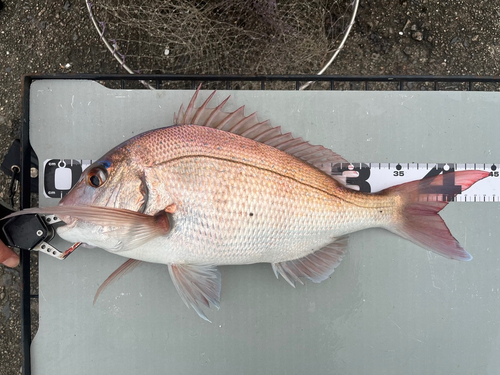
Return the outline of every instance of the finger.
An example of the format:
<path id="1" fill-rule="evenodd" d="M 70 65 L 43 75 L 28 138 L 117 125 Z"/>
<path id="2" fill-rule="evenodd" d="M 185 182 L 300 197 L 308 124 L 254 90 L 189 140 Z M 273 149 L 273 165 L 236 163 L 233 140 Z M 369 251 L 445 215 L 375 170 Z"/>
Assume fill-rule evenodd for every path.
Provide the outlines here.
<path id="1" fill-rule="evenodd" d="M 15 252 L 0 241 L 0 263 L 1 263 L 9 267 L 16 267 L 19 263 L 19 257 Z"/>

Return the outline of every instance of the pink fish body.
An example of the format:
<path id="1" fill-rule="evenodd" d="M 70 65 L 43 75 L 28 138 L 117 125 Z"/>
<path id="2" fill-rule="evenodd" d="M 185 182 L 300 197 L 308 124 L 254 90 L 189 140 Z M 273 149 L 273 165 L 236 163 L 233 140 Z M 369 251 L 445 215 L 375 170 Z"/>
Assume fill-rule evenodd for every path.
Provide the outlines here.
<path id="1" fill-rule="evenodd" d="M 148 242 L 139 248 L 111 250 L 127 257 L 166 264 L 247 264 L 261 262 L 275 263 L 303 257 L 331 243 L 337 238 L 351 232 L 377 225 L 389 225 L 394 213 L 386 197 L 374 196 L 371 201 L 364 202 L 366 195 L 344 188 L 341 184 L 317 169 L 275 148 L 221 130 L 195 125 L 182 125 L 160 129 L 138 136 L 115 149 L 103 158 L 119 168 L 121 155 L 129 152 L 134 165 L 143 175 L 144 187 L 126 183 L 130 179 L 138 180 L 128 166 L 124 166 L 123 177 L 117 181 L 118 186 L 112 186 L 113 166 L 109 168 L 109 181 L 102 185 L 102 194 L 95 194 L 91 204 L 137 211 L 145 204 L 143 213 L 153 215 L 175 203 L 175 211 L 172 215 L 172 226 L 169 233 Z M 82 197 L 93 189 L 83 179 L 61 204 L 81 204 Z M 68 231 L 59 231 L 62 236 L 75 242 Z M 153 151 L 151 145 L 164 144 L 163 148 Z M 117 190 L 124 199 L 115 199 Z M 89 241 L 93 245 L 106 246 Z M 128 184 L 130 191 L 124 192 Z"/>
<path id="2" fill-rule="evenodd" d="M 347 234 L 371 227 L 382 227 L 448 258 L 467 260 L 472 258 L 452 236 L 438 213 L 447 203 L 438 201 L 422 202 L 420 197 L 424 194 L 426 199 L 437 200 L 431 187 L 442 182 L 442 176 L 400 185 L 376 194 L 366 194 L 351 190 L 325 172 L 333 162 L 347 162 L 334 152 L 286 134 L 264 122 L 259 123 L 255 115 L 244 117 L 242 108 L 232 113 L 222 112 L 223 103 L 215 108 L 208 108 L 212 95 L 199 108 L 195 107 L 197 92 L 186 110 L 181 109 L 174 126 L 153 130 L 139 135 L 114 148 L 87 169 L 72 190 L 51 213 L 59 214 L 69 224 L 59 229 L 58 234 L 66 240 L 96 246 L 131 259 L 112 275 L 109 281 L 137 264 L 137 260 L 166 264 L 176 287 L 185 303 L 206 319 L 202 307 L 218 306 L 220 297 L 220 275 L 215 266 L 234 264 L 271 263 L 276 274 L 281 274 L 292 286 L 303 277 L 318 283 L 327 278 L 341 261 L 347 245 Z M 455 172 L 455 183 L 465 189 L 489 174 L 479 171 Z"/>

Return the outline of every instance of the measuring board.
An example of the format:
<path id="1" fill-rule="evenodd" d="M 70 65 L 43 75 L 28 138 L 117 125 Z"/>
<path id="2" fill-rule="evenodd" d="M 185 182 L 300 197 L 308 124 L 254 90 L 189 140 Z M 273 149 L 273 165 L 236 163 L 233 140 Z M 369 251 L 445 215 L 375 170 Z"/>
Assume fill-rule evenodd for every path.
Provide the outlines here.
<path id="1" fill-rule="evenodd" d="M 337 164 L 331 165 L 331 176 L 345 175 L 347 179 L 347 184 L 350 188 L 367 193 L 375 193 L 392 186 L 428 177 L 432 177 L 442 173 L 448 174 L 449 178 L 442 179 L 447 192 L 455 186 L 452 172 L 456 171 L 475 170 L 488 171 L 490 176 L 478 182 L 462 193 L 460 186 L 456 186 L 456 196 L 450 196 L 443 193 L 437 200 L 463 202 L 500 202 L 500 179 L 497 164 L 465 164 L 443 163 L 354 163 L 350 164 Z M 68 193 L 73 185 L 77 182 L 82 172 L 95 161 L 91 160 L 55 159 L 49 159 L 44 162 L 43 194 L 47 198 L 59 199 Z M 438 195 L 441 189 L 437 186 L 435 191 Z"/>
<path id="2" fill-rule="evenodd" d="M 348 252 L 331 277 L 319 284 L 307 282 L 292 289 L 283 279 L 276 279 L 269 264 L 220 267 L 222 285 L 220 310 L 207 312 L 212 324 L 206 323 L 182 303 L 164 265 L 144 263 L 108 287 L 93 306 L 95 291 L 126 259 L 98 249 L 80 248 L 62 262 L 49 256 L 39 256 L 40 326 L 31 348 L 34 375 L 133 374 L 162 374 L 167 369 L 174 374 L 232 374 L 251 375 L 264 373 L 295 375 L 309 373 L 378 375 L 394 374 L 419 375 L 428 370 L 435 374 L 497 374 L 500 367 L 500 247 L 500 205 L 479 203 L 450 204 L 440 213 L 454 236 L 474 258 L 471 262 L 459 262 L 437 256 L 383 229 L 370 229 L 350 234 Z M 489 163 L 475 166 L 482 170 L 500 162 L 500 126 L 500 93 L 458 92 L 331 92 L 249 91 L 218 91 L 214 97 L 215 106 L 231 94 L 226 110 L 233 111 L 243 104 L 247 115 L 257 110 L 259 118 L 314 144 L 327 147 L 352 162 L 365 162 L 369 169 L 354 170 L 364 164 L 353 163 L 348 183 L 363 190 L 367 181 L 371 191 L 407 181 L 415 172 L 417 180 L 432 171 L 439 161 L 457 169 L 456 163 Z M 72 160 L 95 160 L 120 143 L 147 130 L 172 125 L 173 114 L 192 97 L 194 90 L 109 90 L 92 81 L 34 81 L 30 91 L 30 139 L 40 161 L 55 160 L 51 173 L 62 179 L 52 185 L 66 191 L 85 165 L 66 171 Z M 57 205 L 58 199 L 45 197 L 40 183 L 40 206 Z M 332 173 L 348 173 L 349 165 L 339 165 Z M 62 241 L 50 243 L 62 249 L 72 245 Z M 200 103 L 212 93 L 208 90 L 200 91 Z M 420 162 L 413 168 L 404 162 Z M 495 180 L 494 175 L 479 182 Z M 40 167 L 40 181 L 45 178 Z"/>

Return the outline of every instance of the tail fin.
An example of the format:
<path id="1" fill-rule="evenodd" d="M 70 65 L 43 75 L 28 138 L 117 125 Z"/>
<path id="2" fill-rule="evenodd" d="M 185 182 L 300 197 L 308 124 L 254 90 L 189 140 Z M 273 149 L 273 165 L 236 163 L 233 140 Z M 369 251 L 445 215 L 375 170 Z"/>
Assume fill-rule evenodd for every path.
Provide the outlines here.
<path id="1" fill-rule="evenodd" d="M 393 225 L 386 229 L 425 248 L 445 257 L 458 260 L 468 261 L 473 258 L 468 252 L 464 250 L 450 232 L 444 221 L 438 214 L 449 202 L 442 200 L 443 195 L 454 196 L 461 191 L 453 190 L 460 186 L 462 192 L 478 181 L 488 176 L 489 172 L 471 170 L 438 175 L 433 177 L 396 186 L 384 190 L 382 194 L 401 196 L 401 210 Z M 443 182 L 450 177 L 454 177 L 454 183 L 448 191 Z"/>

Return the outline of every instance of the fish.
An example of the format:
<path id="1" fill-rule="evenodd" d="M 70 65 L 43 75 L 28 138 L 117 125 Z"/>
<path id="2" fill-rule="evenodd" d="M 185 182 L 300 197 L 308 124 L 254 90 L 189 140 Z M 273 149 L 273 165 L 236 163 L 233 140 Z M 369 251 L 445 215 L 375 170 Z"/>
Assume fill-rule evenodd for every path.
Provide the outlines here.
<path id="1" fill-rule="evenodd" d="M 24 210 L 14 215 L 32 212 L 56 214 L 66 223 L 56 231 L 60 237 L 71 242 L 80 242 L 89 247 L 97 247 L 129 259 L 104 282 L 97 292 L 94 301 L 106 286 L 134 268 L 142 261 L 167 265 L 172 281 L 185 304 L 207 321 L 206 309 L 220 306 L 221 278 L 217 266 L 270 263 L 277 278 L 282 277 L 292 286 L 307 280 L 318 283 L 327 279 L 341 262 L 347 250 L 349 234 L 368 228 L 383 228 L 446 258 L 464 261 L 472 260 L 472 256 L 456 241 L 439 213 L 449 202 L 441 200 L 443 194 L 455 195 L 456 191 L 436 191 L 436 185 L 446 189 L 442 175 L 394 186 L 377 193 L 364 193 L 347 187 L 345 176 L 331 175 L 331 164 L 349 163 L 338 154 L 320 145 L 313 145 L 264 121 L 260 122 L 256 113 L 245 116 L 243 106 L 232 112 L 223 111 L 228 98 L 217 105 L 211 106 L 215 90 L 201 105 L 197 106 L 199 87 L 187 107 L 181 106 L 171 126 L 147 131 L 124 142 L 109 151 L 86 169 L 70 192 L 60 200 L 59 206 Z M 452 172 L 455 182 L 463 191 L 490 174 L 482 170 Z"/>

